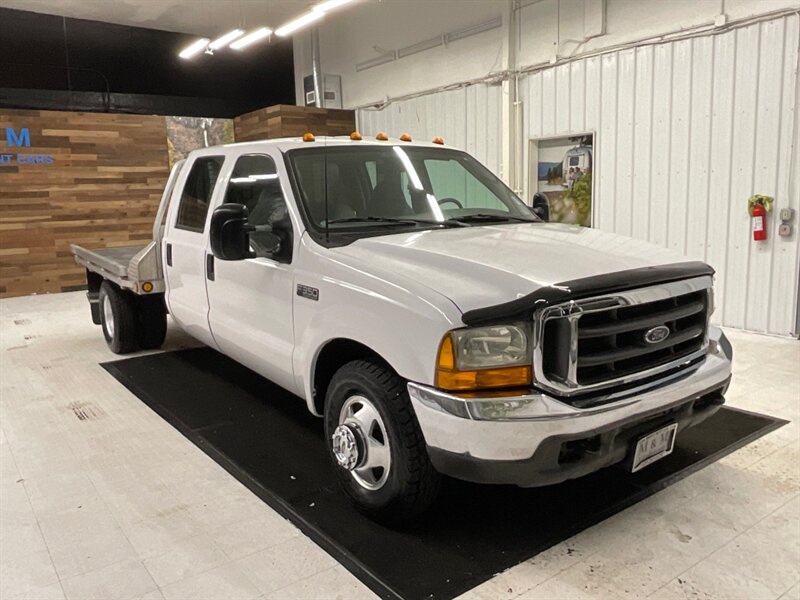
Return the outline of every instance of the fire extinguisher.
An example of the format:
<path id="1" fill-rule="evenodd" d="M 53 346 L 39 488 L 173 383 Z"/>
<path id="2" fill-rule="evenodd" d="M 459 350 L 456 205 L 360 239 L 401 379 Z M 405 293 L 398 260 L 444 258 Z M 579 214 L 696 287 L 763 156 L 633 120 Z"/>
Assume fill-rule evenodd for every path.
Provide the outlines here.
<path id="1" fill-rule="evenodd" d="M 767 239 L 766 221 L 768 212 L 771 211 L 773 198 L 765 195 L 754 195 L 749 198 L 748 203 L 748 209 L 751 217 L 753 238 L 756 241 L 763 241 Z"/>

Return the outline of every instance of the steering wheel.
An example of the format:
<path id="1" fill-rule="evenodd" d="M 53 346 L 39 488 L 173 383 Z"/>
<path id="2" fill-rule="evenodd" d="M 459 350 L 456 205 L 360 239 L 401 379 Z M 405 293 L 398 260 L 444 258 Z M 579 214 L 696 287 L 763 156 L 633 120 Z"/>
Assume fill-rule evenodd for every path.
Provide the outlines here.
<path id="1" fill-rule="evenodd" d="M 456 205 L 459 209 L 463 209 L 464 207 L 462 203 L 458 200 L 452 197 L 448 197 L 438 200 L 438 204 L 441 206 L 444 204 L 448 203 L 452 203 Z"/>

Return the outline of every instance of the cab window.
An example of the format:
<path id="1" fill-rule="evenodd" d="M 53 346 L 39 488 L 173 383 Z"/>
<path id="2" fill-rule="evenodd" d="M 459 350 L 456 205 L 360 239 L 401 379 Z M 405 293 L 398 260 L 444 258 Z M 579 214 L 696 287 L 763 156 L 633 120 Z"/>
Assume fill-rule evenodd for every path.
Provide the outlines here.
<path id="1" fill-rule="evenodd" d="M 238 158 L 230 178 L 224 202 L 242 204 L 247 207 L 249 215 L 248 221 L 252 225 L 269 225 L 274 228 L 274 233 L 266 232 L 252 232 L 249 238 L 255 251 L 267 251 L 273 244 L 275 235 L 282 236 L 282 232 L 291 230 L 287 207 L 275 163 L 271 157 L 264 155 L 245 155 Z M 282 246 L 289 240 L 282 240 Z"/>
<path id="2" fill-rule="evenodd" d="M 196 232 L 203 232 L 212 194 L 224 160 L 222 156 L 205 156 L 196 159 L 192 165 L 191 170 L 186 180 L 179 205 L 175 228 Z"/>

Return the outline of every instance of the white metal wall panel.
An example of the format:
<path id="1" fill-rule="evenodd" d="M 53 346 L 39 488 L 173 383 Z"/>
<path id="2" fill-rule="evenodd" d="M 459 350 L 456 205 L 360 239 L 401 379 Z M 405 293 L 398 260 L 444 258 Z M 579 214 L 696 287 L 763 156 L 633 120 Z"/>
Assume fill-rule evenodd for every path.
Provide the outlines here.
<path id="1" fill-rule="evenodd" d="M 596 133 L 594 226 L 646 240 L 710 263 L 717 271 L 717 308 L 715 319 L 728 326 L 784 335 L 794 333 L 800 252 L 797 231 L 789 239 L 777 236 L 778 215 L 769 217 L 769 240 L 764 243 L 752 242 L 746 199 L 755 192 L 776 197 L 776 208 L 800 208 L 800 174 L 796 119 L 798 107 L 797 69 L 800 28 L 797 14 L 717 34 L 625 50 L 576 61 L 531 74 L 521 81 L 525 137 L 535 139 L 592 131 Z M 526 181 L 527 197 L 536 183 Z"/>
<path id="2" fill-rule="evenodd" d="M 364 135 L 372 136 L 383 131 L 394 137 L 408 132 L 414 139 L 429 141 L 436 137 L 444 137 L 446 145 L 467 151 L 495 172 L 502 173 L 502 104 L 504 96 L 500 85 L 477 84 L 454 90 L 440 92 L 407 100 L 394 102 L 382 110 L 362 109 L 357 111 L 358 126 Z"/>

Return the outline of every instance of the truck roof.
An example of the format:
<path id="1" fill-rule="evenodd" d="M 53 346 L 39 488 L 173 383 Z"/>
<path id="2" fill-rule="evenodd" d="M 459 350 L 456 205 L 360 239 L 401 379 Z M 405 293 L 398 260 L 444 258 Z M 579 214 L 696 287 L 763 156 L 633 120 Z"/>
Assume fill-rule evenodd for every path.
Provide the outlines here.
<path id="1" fill-rule="evenodd" d="M 398 138 L 389 138 L 385 140 L 379 140 L 373 137 L 364 136 L 362 140 L 354 140 L 347 136 L 319 136 L 313 141 L 304 141 L 302 137 L 290 137 L 242 142 L 207 147 L 189 152 L 190 156 L 226 153 L 232 151 L 250 150 L 255 151 L 271 148 L 276 148 L 282 152 L 301 147 L 330 146 L 361 146 L 365 145 L 378 146 L 392 145 L 415 146 L 443 148 L 448 146 L 430 142 L 404 141 Z"/>

